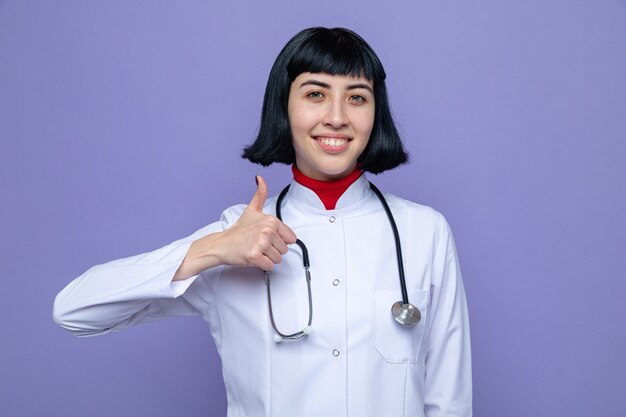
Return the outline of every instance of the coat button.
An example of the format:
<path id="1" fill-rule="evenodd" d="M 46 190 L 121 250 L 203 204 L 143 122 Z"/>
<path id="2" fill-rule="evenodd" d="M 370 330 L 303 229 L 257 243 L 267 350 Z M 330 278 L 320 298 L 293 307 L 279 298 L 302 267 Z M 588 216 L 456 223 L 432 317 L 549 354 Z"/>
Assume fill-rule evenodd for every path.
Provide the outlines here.
<path id="1" fill-rule="evenodd" d="M 338 357 L 340 355 L 340 351 L 336 349 L 335 348 L 332 352 L 332 353 L 334 357 Z"/>
<path id="2" fill-rule="evenodd" d="M 329 222 L 334 223 L 336 219 L 336 218 L 335 216 L 332 216 L 329 218 Z"/>
<path id="3" fill-rule="evenodd" d="M 340 282 L 338 279 L 336 279 L 332 281 L 333 286 L 338 286 Z"/>

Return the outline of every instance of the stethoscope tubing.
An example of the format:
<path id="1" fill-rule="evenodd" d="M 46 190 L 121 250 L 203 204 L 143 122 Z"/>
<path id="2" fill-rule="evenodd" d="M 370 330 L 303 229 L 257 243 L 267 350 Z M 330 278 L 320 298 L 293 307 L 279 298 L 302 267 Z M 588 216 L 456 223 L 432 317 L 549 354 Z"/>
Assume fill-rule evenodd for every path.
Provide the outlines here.
<path id="1" fill-rule="evenodd" d="M 397 259 L 403 303 L 405 304 L 409 304 L 403 265 L 403 261 L 400 240 L 398 229 L 388 204 L 381 192 L 373 183 L 369 182 L 371 189 L 377 196 L 382 204 L 388 218 L 393 231 L 394 238 L 396 249 Z"/>
<path id="2" fill-rule="evenodd" d="M 307 333 L 300 331 L 290 334 L 284 334 L 278 330 L 275 321 L 272 307 L 270 285 L 271 285 L 270 274 L 267 270 L 265 273 L 265 281 L 266 285 L 270 316 L 272 326 L 278 335 L 283 339 L 288 339 L 293 340 L 303 338 Z M 307 328 L 311 327 L 313 315 L 312 306 L 312 292 L 310 283 L 311 279 L 308 262 L 308 255 L 306 258 L 305 271 L 307 283 L 309 312 Z M 298 239 L 296 242 L 303 251 L 303 257 L 307 250 L 303 243 Z"/>

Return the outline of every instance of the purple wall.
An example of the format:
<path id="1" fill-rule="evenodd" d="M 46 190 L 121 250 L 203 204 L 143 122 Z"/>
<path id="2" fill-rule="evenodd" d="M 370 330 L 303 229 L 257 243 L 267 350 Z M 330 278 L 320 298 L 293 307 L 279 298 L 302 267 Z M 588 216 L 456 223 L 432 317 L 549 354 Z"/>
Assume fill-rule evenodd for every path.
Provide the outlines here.
<path id="1" fill-rule="evenodd" d="M 216 220 L 223 207 L 248 200 L 254 190 L 253 174 L 265 174 L 274 193 L 291 179 L 288 167 L 262 169 L 239 159 L 240 150 L 255 135 L 266 77 L 279 48 L 298 30 L 314 25 L 351 27 L 374 46 L 386 66 L 394 113 L 413 158 L 411 164 L 373 179 L 382 188 L 444 212 L 455 232 L 471 307 L 476 417 L 625 416 L 626 359 L 626 260 L 626 1 L 412 1 L 392 6 L 364 1 L 267 2 L 145 1 L 0 0 L 0 125 L 1 257 L 0 416 L 224 416 L 225 398 L 219 363 L 207 326 L 198 318 L 165 320 L 101 338 L 75 339 L 54 325 L 51 318 L 52 299 L 63 286 L 93 264 L 159 247 Z"/>

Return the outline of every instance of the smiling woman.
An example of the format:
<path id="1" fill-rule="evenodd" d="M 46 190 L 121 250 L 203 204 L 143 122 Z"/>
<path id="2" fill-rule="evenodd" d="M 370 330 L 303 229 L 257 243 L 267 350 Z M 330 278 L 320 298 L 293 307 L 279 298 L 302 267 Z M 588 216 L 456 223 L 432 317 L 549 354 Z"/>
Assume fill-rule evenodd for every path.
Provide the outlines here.
<path id="1" fill-rule="evenodd" d="M 293 164 L 294 181 L 279 196 L 268 199 L 266 182 L 258 175 L 256 192 L 248 204 L 226 208 L 221 219 L 187 237 L 155 251 L 96 266 L 74 280 L 55 298 L 54 317 L 57 323 L 78 336 L 103 334 L 169 316 L 201 314 L 208 322 L 221 357 L 228 400 L 228 416 L 377 416 L 470 417 L 472 409 L 469 327 L 465 296 L 452 234 L 444 217 L 433 209 L 380 192 L 366 180 L 364 172 L 380 173 L 406 162 L 407 157 L 388 108 L 383 66 L 365 40 L 347 29 L 310 28 L 298 33 L 282 50 L 272 68 L 265 94 L 260 131 L 256 141 L 244 151 L 244 157 L 265 166 L 276 162 Z M 306 287 L 299 287 L 301 275 L 306 276 Z"/>

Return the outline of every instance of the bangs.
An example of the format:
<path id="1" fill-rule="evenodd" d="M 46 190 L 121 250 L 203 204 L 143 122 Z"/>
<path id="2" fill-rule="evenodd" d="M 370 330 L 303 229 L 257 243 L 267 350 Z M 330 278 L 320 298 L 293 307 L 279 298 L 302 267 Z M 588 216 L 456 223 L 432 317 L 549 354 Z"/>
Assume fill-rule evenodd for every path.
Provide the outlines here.
<path id="1" fill-rule="evenodd" d="M 300 45 L 300 47 L 294 54 L 287 66 L 287 71 L 291 82 L 300 74 L 305 72 L 318 73 L 327 73 L 333 75 L 348 75 L 354 77 L 363 77 L 371 81 L 385 80 L 385 73 L 382 65 L 367 43 L 355 33 L 331 29 L 314 33 Z"/>

